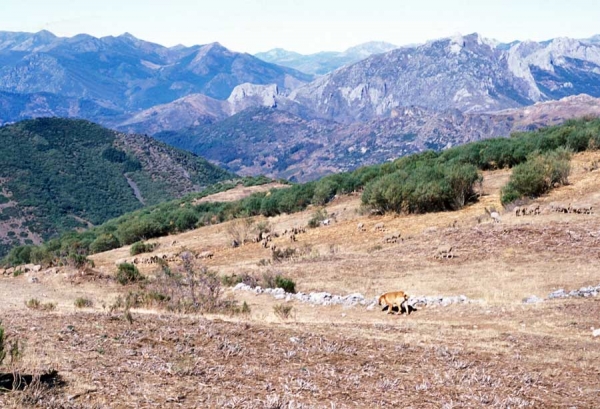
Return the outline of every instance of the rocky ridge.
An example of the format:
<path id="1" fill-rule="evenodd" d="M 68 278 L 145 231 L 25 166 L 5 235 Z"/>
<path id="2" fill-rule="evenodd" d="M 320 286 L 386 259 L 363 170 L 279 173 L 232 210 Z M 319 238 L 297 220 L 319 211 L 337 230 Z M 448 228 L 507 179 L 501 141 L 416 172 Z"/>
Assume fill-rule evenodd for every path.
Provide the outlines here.
<path id="1" fill-rule="evenodd" d="M 520 42 L 506 48 L 475 33 L 467 36 L 458 36 L 429 42 L 423 45 L 398 49 L 382 54 L 375 55 L 350 66 L 335 71 L 293 91 L 291 98 L 314 109 L 325 118 L 346 122 L 350 122 L 388 116 L 393 108 L 416 105 L 439 111 L 450 109 L 458 109 L 464 112 L 486 112 L 523 106 L 585 92 L 596 97 L 600 96 L 600 46 L 572 39 L 559 38 L 544 43 Z"/>
<path id="2" fill-rule="evenodd" d="M 560 123 L 567 119 L 589 116 L 600 116 L 600 99 L 580 94 L 557 101 L 547 101 L 522 108 L 518 108 L 491 113 L 464 113 L 458 110 L 450 110 L 439 112 L 419 107 L 404 107 L 391 110 L 389 117 L 348 124 L 312 117 L 300 111 L 292 113 L 280 104 L 275 108 L 260 108 L 248 109 L 222 121 L 193 127 L 180 132 L 166 132 L 155 134 L 156 138 L 169 144 L 201 154 L 216 163 L 240 174 L 256 174 L 261 173 L 274 177 L 292 178 L 299 181 L 311 180 L 329 173 L 351 170 L 361 166 L 385 162 L 404 155 L 429 149 L 437 150 L 490 137 L 508 136 L 513 132 L 529 130 Z"/>

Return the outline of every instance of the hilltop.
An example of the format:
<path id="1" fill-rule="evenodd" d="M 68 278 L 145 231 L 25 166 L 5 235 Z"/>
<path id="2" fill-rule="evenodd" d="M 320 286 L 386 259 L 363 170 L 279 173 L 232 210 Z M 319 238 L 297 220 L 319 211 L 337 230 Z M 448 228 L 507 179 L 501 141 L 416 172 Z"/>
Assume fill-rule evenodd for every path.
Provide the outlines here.
<path id="1" fill-rule="evenodd" d="M 38 243 L 65 231 L 99 224 L 130 211 L 195 192 L 208 185 L 234 176 L 193 154 L 175 149 L 146 136 L 116 132 L 86 121 L 54 118 L 31 120 L 0 128 L 0 200 L 1 218 L 0 227 L 1 253 L 5 254 L 8 248 L 16 244 Z"/>

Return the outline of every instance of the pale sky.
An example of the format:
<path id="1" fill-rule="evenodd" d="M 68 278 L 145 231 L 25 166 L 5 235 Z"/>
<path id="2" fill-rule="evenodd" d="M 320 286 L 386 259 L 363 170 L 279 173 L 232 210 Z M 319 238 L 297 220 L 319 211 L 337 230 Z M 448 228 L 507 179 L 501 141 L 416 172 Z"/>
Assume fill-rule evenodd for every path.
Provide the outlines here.
<path id="1" fill-rule="evenodd" d="M 179 44 L 189 45 L 210 43 L 217 41 L 232 50 L 253 53 L 279 47 L 303 53 L 331 50 L 343 50 L 351 46 L 370 41 L 386 41 L 398 45 L 418 43 L 459 33 L 466 34 L 478 32 L 484 36 L 506 42 L 516 40 L 544 40 L 561 36 L 584 38 L 600 33 L 600 1 L 596 0 L 292 0 L 218 0 L 214 1 L 156 0 L 133 1 L 127 0 L 0 0 L 0 31 L 21 31 L 34 32 L 45 29 L 61 36 L 71 36 L 82 32 L 96 36 L 117 35 L 128 32 L 139 38 L 168 46 Z"/>

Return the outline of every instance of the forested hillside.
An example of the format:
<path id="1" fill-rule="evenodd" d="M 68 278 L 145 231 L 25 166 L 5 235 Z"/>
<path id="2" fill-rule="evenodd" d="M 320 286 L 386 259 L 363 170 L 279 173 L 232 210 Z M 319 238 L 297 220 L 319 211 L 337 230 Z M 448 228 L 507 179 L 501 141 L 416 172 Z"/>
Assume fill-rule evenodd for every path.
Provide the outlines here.
<path id="1" fill-rule="evenodd" d="M 21 122 L 0 128 L 0 254 L 4 254 L 13 245 L 23 243 L 36 243 L 67 230 L 95 225 L 142 207 L 175 198 L 221 180 L 230 179 L 233 175 L 188 152 L 183 152 L 144 136 L 118 133 L 87 121 L 47 118 Z"/>

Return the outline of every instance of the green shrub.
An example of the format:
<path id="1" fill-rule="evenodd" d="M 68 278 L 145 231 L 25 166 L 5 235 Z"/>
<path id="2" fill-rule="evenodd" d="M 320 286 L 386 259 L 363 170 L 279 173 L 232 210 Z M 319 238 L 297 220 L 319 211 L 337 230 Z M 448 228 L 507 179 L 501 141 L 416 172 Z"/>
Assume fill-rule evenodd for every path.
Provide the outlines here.
<path id="1" fill-rule="evenodd" d="M 127 263 L 122 263 L 118 265 L 118 270 L 116 275 L 116 279 L 119 284 L 125 285 L 143 280 L 144 278 L 135 265 Z"/>
<path id="2" fill-rule="evenodd" d="M 543 155 L 537 154 L 532 155 L 529 160 L 514 167 L 509 182 L 502 190 L 501 200 L 503 205 L 507 204 L 524 197 L 530 198 L 534 198 L 546 193 L 554 187 L 554 186 L 568 184 L 568 179 L 570 172 L 570 153 L 564 149 L 560 149 Z"/>
<path id="3" fill-rule="evenodd" d="M 102 234 L 97 237 L 90 245 L 90 253 L 98 253 L 108 251 L 117 248 L 121 247 L 120 243 L 117 237 L 113 234 L 109 233 L 110 234 Z"/>
<path id="4" fill-rule="evenodd" d="M 263 272 L 262 278 L 260 283 L 263 288 L 281 288 L 285 291 L 291 293 L 295 293 L 295 282 L 289 278 L 285 277 L 280 273 L 275 273 L 271 271 Z"/>
<path id="5" fill-rule="evenodd" d="M 12 266 L 16 266 L 24 264 L 28 264 L 31 263 L 31 254 L 34 248 L 33 246 L 18 246 L 20 247 L 15 247 L 11 249 L 5 259 L 5 263 Z"/>
<path id="6" fill-rule="evenodd" d="M 281 276 L 277 275 L 275 279 L 275 287 L 284 289 L 285 292 L 290 293 L 296 293 L 295 286 L 295 282 L 292 280 L 288 278 Z"/>
<path id="7" fill-rule="evenodd" d="M 47 266 L 51 264 L 53 260 L 53 256 L 46 246 L 43 246 L 33 248 L 30 254 L 30 258 L 32 263 Z"/>
<path id="8" fill-rule="evenodd" d="M 141 242 L 136 242 L 131 245 L 130 251 L 130 255 L 134 256 L 143 253 L 152 252 L 157 247 L 157 243 L 148 243 L 146 244 L 140 241 Z"/>

